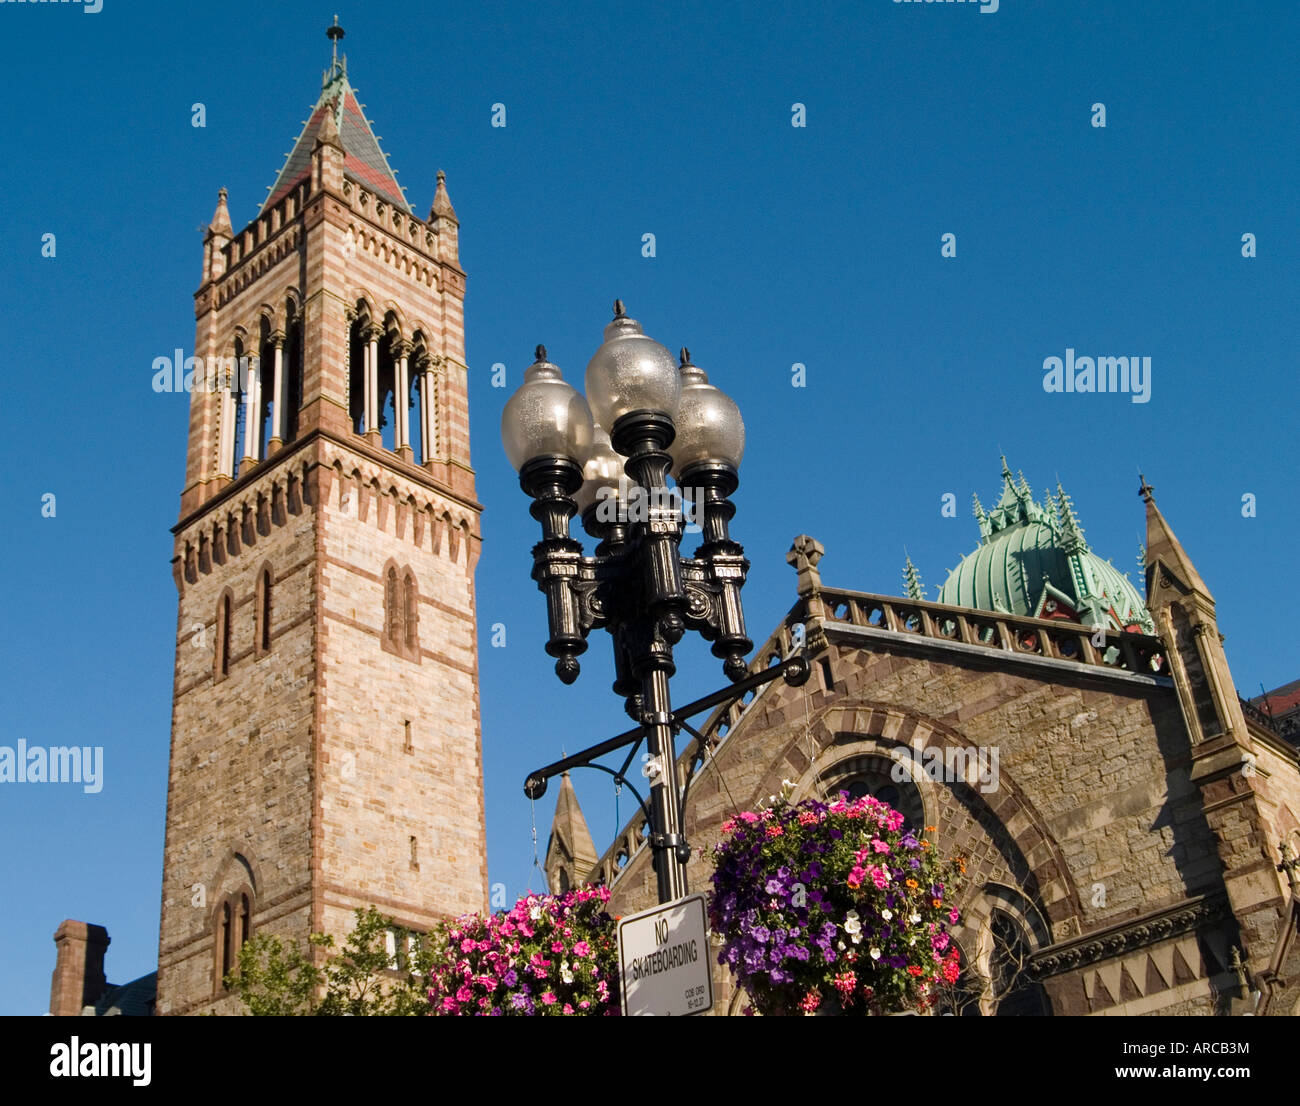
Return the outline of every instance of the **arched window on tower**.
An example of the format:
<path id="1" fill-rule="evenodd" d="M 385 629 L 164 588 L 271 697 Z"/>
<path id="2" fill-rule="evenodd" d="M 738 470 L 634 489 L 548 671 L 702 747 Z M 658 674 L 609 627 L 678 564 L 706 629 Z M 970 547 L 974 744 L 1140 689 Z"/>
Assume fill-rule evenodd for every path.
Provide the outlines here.
<path id="1" fill-rule="evenodd" d="M 396 566 L 389 566 L 385 575 L 385 638 L 388 644 L 394 647 L 399 647 L 403 640 L 402 621 L 403 605 L 401 601 L 401 587 Z"/>
<path id="2" fill-rule="evenodd" d="M 256 458 L 261 459 L 268 457 L 268 445 L 273 433 L 272 422 L 272 411 L 274 403 L 274 368 L 276 351 L 272 331 L 272 323 L 270 317 L 264 316 L 259 321 L 258 363 L 259 367 L 254 430 L 256 437 Z"/>
<path id="3" fill-rule="evenodd" d="M 271 569 L 268 564 L 262 568 L 258 575 L 255 589 L 254 624 L 255 655 L 260 656 L 269 651 L 271 644 L 272 591 L 273 577 Z"/>
<path id="4" fill-rule="evenodd" d="M 383 573 L 384 591 L 384 615 L 382 645 L 385 650 L 419 663 L 418 620 L 418 585 L 413 572 L 409 567 L 400 567 L 391 562 L 386 565 Z"/>
<path id="5" fill-rule="evenodd" d="M 396 425 L 398 416 L 396 386 L 396 365 L 393 353 L 393 342 L 399 337 L 394 317 L 390 314 L 385 320 L 385 330 L 376 347 L 377 360 L 376 381 L 378 404 L 378 423 L 383 447 L 391 451 L 396 449 Z"/>
<path id="6" fill-rule="evenodd" d="M 424 427 L 424 373 L 421 368 L 427 359 L 427 352 L 423 343 L 423 336 L 417 331 L 413 338 L 413 347 L 408 358 L 407 385 L 408 389 L 409 425 L 409 439 L 408 444 L 411 448 L 414 463 L 419 464 L 425 460 Z"/>
<path id="7" fill-rule="evenodd" d="M 227 978 L 238 973 L 240 949 L 252 937 L 253 896 L 251 888 L 245 886 L 224 896 L 217 905 L 214 915 L 214 992 L 219 995 L 229 990 L 226 984 Z"/>
<path id="8" fill-rule="evenodd" d="M 233 913 L 229 900 L 221 902 L 219 914 L 220 921 L 218 931 L 218 949 L 220 961 L 220 985 L 224 988 L 224 982 L 233 967 L 232 947 Z"/>
<path id="9" fill-rule="evenodd" d="M 283 356 L 286 376 L 285 390 L 286 396 L 283 424 L 284 442 L 288 442 L 297 438 L 299 426 L 299 416 L 303 398 L 303 372 L 302 315 L 291 298 L 286 303 L 286 332 Z"/>
<path id="10" fill-rule="evenodd" d="M 403 602 L 404 644 L 407 651 L 418 651 L 418 593 L 413 575 L 408 569 L 403 578 Z"/>
<path id="11" fill-rule="evenodd" d="M 244 408 L 245 393 L 248 381 L 248 359 L 242 339 L 236 339 L 234 346 L 234 360 L 229 371 L 228 388 L 224 396 L 225 402 L 222 419 L 229 419 L 229 431 L 222 436 L 228 451 L 224 459 L 224 467 L 233 478 L 238 476 L 240 463 L 245 453 L 244 438 L 245 427 Z"/>
<path id="12" fill-rule="evenodd" d="M 361 313 L 351 324 L 349 336 L 349 380 L 348 407 L 353 433 L 361 434 L 365 433 L 366 389 L 365 366 L 367 354 L 367 344 L 364 340 L 363 334 L 370 324 L 369 316 Z"/>
<path id="13" fill-rule="evenodd" d="M 233 604 L 231 592 L 227 588 L 218 600 L 215 625 L 214 646 L 214 679 L 219 680 L 224 679 L 229 674 L 232 637 L 232 614 Z"/>

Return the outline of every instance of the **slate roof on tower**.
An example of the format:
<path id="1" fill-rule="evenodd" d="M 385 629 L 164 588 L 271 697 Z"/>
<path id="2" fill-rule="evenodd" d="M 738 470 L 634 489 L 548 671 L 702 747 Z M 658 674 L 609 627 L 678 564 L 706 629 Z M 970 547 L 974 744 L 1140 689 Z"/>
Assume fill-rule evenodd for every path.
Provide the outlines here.
<path id="1" fill-rule="evenodd" d="M 268 210 L 310 174 L 312 150 L 327 120 L 332 115 L 337 141 L 344 153 L 344 173 L 358 184 L 408 213 L 412 211 L 348 79 L 345 57 L 324 74 L 321 95 L 270 191 L 259 215 Z"/>

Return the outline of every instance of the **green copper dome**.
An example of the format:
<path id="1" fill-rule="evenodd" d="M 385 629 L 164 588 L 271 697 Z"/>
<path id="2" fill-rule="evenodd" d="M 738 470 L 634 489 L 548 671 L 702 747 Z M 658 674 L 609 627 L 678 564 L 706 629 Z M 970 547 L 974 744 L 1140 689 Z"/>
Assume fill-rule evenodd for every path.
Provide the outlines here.
<path id="1" fill-rule="evenodd" d="M 1070 500 L 1058 483 L 1056 498 L 1049 493 L 1041 507 L 1035 500 L 1022 474 L 1017 483 L 1003 458 L 1003 494 L 996 508 L 986 513 L 976 496 L 975 511 L 982 541 L 950 574 L 937 596 L 940 603 L 1016 615 L 1077 621 L 1087 625 L 1105 624 L 1112 629 L 1155 633 L 1154 623 L 1134 585 L 1116 568 L 1090 551 Z"/>

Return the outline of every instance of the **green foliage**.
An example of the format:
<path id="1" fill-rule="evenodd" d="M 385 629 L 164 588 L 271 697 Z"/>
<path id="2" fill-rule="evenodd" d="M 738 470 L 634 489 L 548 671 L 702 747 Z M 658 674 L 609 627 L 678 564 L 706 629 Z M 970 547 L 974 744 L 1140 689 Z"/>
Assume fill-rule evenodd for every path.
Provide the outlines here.
<path id="1" fill-rule="evenodd" d="M 254 935 L 239 951 L 239 971 L 226 977 L 226 986 L 238 994 L 251 1016 L 408 1016 L 429 1014 L 426 982 L 432 958 L 424 936 L 407 932 L 372 907 L 356 910 L 355 924 L 339 953 L 332 955 L 337 943 L 327 934 L 311 934 L 308 949 L 271 934 Z M 395 970 L 386 944 L 389 931 L 396 934 L 397 966 Z M 414 937 L 413 948 L 408 948 L 408 937 Z"/>

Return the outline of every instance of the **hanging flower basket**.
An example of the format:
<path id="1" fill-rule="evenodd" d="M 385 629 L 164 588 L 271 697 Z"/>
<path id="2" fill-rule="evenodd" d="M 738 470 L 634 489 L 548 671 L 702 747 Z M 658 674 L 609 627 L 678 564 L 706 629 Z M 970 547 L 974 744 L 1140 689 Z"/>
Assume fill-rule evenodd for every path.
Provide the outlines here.
<path id="1" fill-rule="evenodd" d="M 479 1016 L 528 1015 L 619 1015 L 616 921 L 604 910 L 611 894 L 605 886 L 575 889 L 561 896 L 530 895 L 520 899 L 510 911 L 487 916 L 466 915 L 438 927 L 429 935 L 434 957 L 428 979 L 431 1014 Z"/>
<path id="2" fill-rule="evenodd" d="M 904 815 L 869 796 L 850 801 L 844 793 L 829 804 L 810 799 L 793 805 L 783 796 L 761 813 L 744 812 L 722 824 L 723 837 L 713 849 L 715 867 L 710 903 L 711 928 L 724 939 L 718 962 L 729 965 L 757 1012 L 768 1015 L 834 1013 L 854 1015 L 924 1012 L 932 1006 L 936 985 L 957 980 L 960 956 L 947 931 L 959 918 L 953 905 L 965 867 L 964 859 L 943 860 L 931 842 L 904 828 Z"/>

